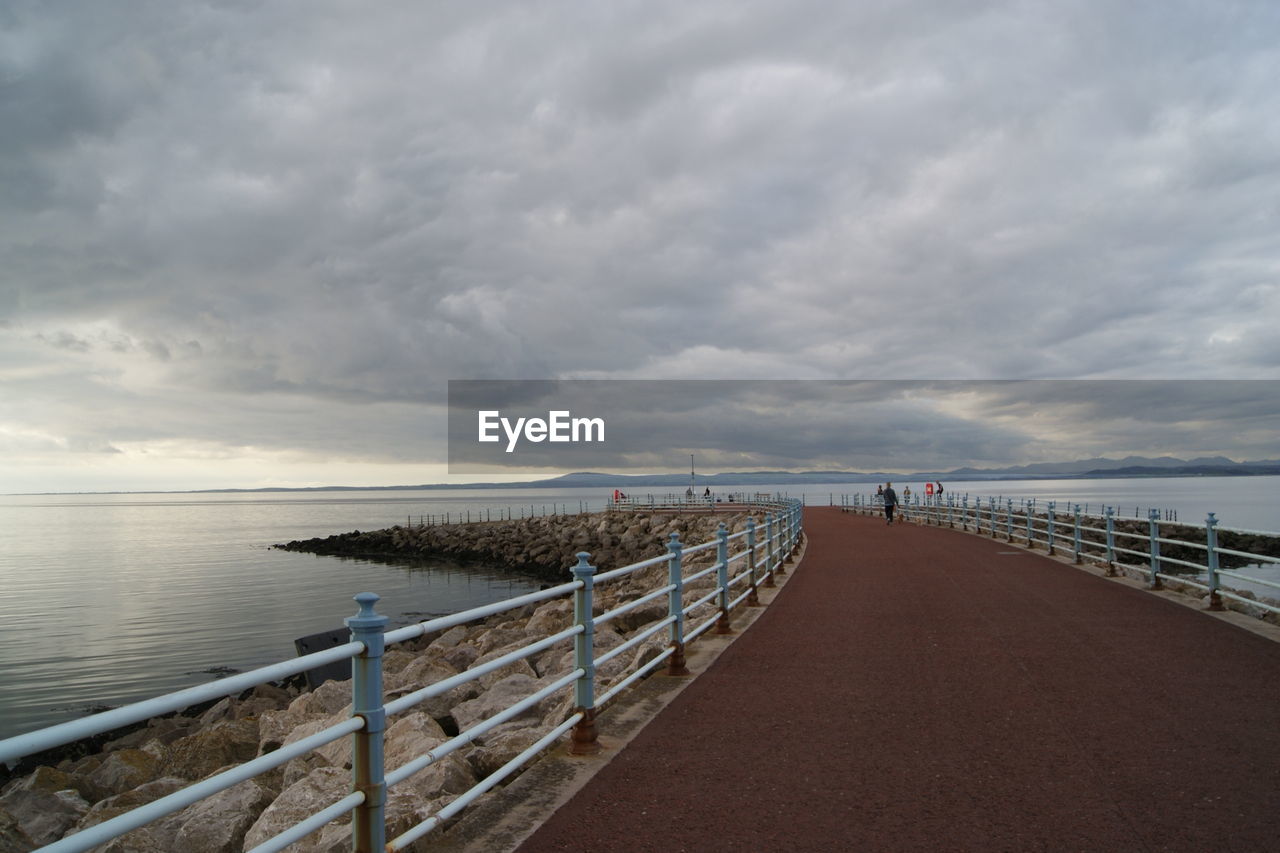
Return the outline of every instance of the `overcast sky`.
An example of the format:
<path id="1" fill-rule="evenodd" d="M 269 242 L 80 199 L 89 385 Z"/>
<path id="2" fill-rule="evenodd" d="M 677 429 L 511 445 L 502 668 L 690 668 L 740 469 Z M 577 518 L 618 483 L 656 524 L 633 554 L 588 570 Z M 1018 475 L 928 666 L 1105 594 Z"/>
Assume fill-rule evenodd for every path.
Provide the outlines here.
<path id="1" fill-rule="evenodd" d="M 1280 4 L 1259 2 L 981 2 L 977 1 L 640 3 L 8 2 L 0 7 L 0 492 L 446 482 L 445 401 L 447 379 L 1280 379 Z M 971 441 L 992 414 L 959 386 L 911 398 L 906 426 L 932 431 L 932 451 L 949 466 L 1034 463 L 1092 451 L 1278 457 L 1274 393 L 1236 430 L 1238 395 L 1204 412 L 1197 396 L 1213 383 L 1186 383 L 1186 407 L 1167 407 L 1178 428 L 1153 434 L 1144 419 L 1107 419 L 1035 394 L 1001 404 L 1000 442 Z M 894 468 L 895 442 L 816 442 L 789 467 Z"/>

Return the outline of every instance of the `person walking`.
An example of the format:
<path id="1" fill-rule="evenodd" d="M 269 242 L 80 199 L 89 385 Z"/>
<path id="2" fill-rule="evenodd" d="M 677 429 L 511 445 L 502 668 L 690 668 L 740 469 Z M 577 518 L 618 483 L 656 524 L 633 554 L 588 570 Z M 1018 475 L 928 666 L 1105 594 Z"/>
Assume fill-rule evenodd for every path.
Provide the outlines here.
<path id="1" fill-rule="evenodd" d="M 892 486 L 891 482 L 885 484 L 882 495 L 884 510 L 887 525 L 893 524 L 894 513 L 897 503 L 897 496 Z"/>

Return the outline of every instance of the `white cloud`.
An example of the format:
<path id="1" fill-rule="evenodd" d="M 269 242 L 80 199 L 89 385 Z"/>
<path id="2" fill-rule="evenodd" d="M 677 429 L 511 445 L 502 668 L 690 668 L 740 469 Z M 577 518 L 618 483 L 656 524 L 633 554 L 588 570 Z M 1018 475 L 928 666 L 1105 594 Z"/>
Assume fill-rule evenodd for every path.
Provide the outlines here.
<path id="1" fill-rule="evenodd" d="M 0 315 L 9 362 L 0 366 L 4 428 L 114 446 L 142 435 L 240 446 L 253 416 L 280 442 L 374 456 L 320 424 L 348 424 L 355 404 L 441 405 L 445 378 L 572 376 L 883 378 L 1162 377 L 1276 378 L 1280 353 L 1267 319 L 1276 315 L 1280 181 L 1280 23 L 1271 4 L 914 2 L 888 7 L 818 3 L 390 4 L 371 12 L 342 3 L 277 4 L 19 3 L 0 17 Z M 271 394 L 306 403 L 312 423 L 261 414 Z"/>

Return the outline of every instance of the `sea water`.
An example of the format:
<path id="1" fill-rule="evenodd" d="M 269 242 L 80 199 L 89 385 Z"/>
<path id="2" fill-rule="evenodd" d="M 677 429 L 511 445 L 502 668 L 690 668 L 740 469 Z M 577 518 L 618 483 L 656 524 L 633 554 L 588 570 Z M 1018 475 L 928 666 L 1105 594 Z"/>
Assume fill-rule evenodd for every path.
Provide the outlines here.
<path id="1" fill-rule="evenodd" d="M 499 566 L 463 566 L 439 560 L 395 564 L 272 550 L 272 544 L 360 529 L 378 529 L 447 513 L 489 517 L 602 510 L 608 494 L 598 489 L 452 490 L 0 496 L 0 738 L 81 715 L 96 707 L 122 705 L 294 656 L 294 639 L 338 628 L 357 610 L 351 596 L 366 589 L 382 596 L 377 608 L 396 626 L 522 594 L 538 585 Z M 1214 510 L 1224 526 L 1280 531 L 1280 477 L 1252 477 L 943 483 L 952 495 L 1010 496 L 1118 506 L 1124 515 L 1151 507 L 1177 512 L 1182 522 L 1197 523 Z M 743 485 L 739 492 L 784 492 L 813 506 L 840 502 L 842 495 L 874 492 L 873 484 Z M 642 500 L 670 490 L 634 488 L 630 495 Z"/>

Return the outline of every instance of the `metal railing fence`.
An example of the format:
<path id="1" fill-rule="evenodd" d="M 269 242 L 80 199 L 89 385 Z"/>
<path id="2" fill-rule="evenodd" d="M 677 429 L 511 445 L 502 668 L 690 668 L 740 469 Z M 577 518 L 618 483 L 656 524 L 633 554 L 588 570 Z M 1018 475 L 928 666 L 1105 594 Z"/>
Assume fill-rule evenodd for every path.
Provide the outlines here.
<path id="1" fill-rule="evenodd" d="M 439 513 L 428 513 L 410 514 L 406 516 L 406 527 L 426 527 L 501 521 L 507 521 L 586 514 L 592 512 L 593 501 L 579 500 L 574 503 L 562 502 L 488 506 L 444 511 Z"/>
<path id="2" fill-rule="evenodd" d="M 1246 590 L 1223 583 L 1224 578 L 1280 591 L 1280 582 L 1248 573 L 1248 569 L 1280 564 L 1280 533 L 1222 526 L 1214 513 L 1209 513 L 1202 527 L 1178 522 L 1174 512 L 1150 507 L 1145 515 L 1121 516 L 1112 505 L 1073 503 L 1062 513 L 1056 502 L 998 496 L 947 495 L 914 496 L 898 508 L 905 520 L 960 529 L 1055 554 L 1070 554 L 1076 563 L 1090 561 L 1106 567 L 1108 575 L 1115 576 L 1117 568 L 1130 571 L 1145 579 L 1151 588 L 1159 589 L 1167 582 L 1197 590 L 1208 595 L 1210 609 L 1222 609 L 1222 598 L 1280 615 L 1279 603 L 1254 597 Z M 867 514 L 880 514 L 884 505 L 877 494 L 840 495 L 838 505 L 845 511 Z M 1090 515 L 1089 505 L 1100 511 Z"/>
<path id="3" fill-rule="evenodd" d="M 774 586 L 799 547 L 803 507 L 798 499 L 755 500 L 746 508 L 764 511 L 763 525 L 750 516 L 743 531 L 731 534 L 722 522 L 714 539 L 688 547 L 672 532 L 662 554 L 598 575 L 588 552 L 578 552 L 571 582 L 386 632 L 388 618 L 374 611 L 379 597 L 370 591 L 354 596 L 359 612 L 345 620 L 352 640 L 343 645 L 159 697 L 0 741 L 0 762 L 11 763 L 23 757 L 284 678 L 345 659 L 352 660 L 352 711 L 349 719 L 40 848 L 51 853 L 78 853 L 95 847 L 347 736 L 352 739 L 352 792 L 254 848 L 252 853 L 278 851 L 350 813 L 353 850 L 359 853 L 402 850 L 474 802 L 567 733 L 572 733 L 570 753 L 587 754 L 597 751 L 596 719 L 615 697 L 666 662 L 668 675 L 686 675 L 685 646 L 710 629 L 727 634 L 736 607 L 758 605 L 757 588 Z M 571 627 L 531 642 L 496 658 L 386 702 L 381 661 L 387 646 L 569 594 L 574 597 L 574 618 Z M 574 665 L 568 672 L 543 678 L 551 683 L 389 772 L 384 766 L 384 735 L 388 719 L 471 681 L 567 641 L 573 643 Z M 515 757 L 430 816 L 391 840 L 386 839 L 386 792 L 493 729 L 572 687 L 574 710 Z M 596 629 L 639 607 L 666 597 L 667 615 L 635 632 L 624 642 L 597 657 L 593 645 Z M 668 569 L 663 583 L 594 616 L 596 587 L 665 563 Z M 664 649 L 596 696 L 596 668 L 665 631 Z M 715 548 L 715 562 L 686 576 L 685 558 Z M 714 577 L 712 588 L 690 603 L 684 594 L 701 579 Z M 702 621 L 686 628 L 691 617 Z"/>

